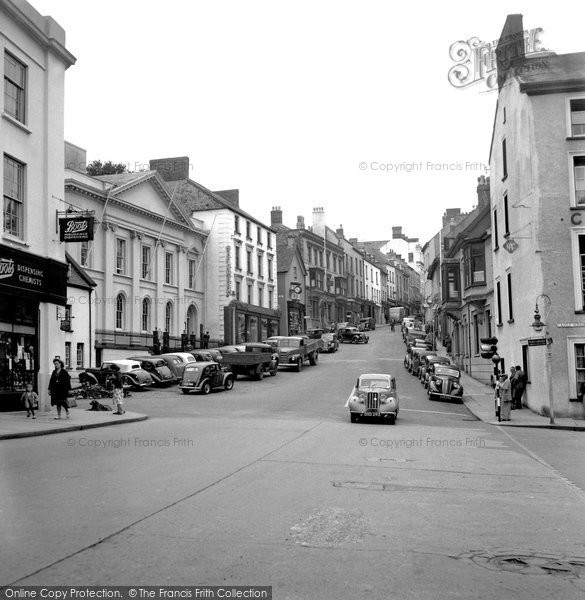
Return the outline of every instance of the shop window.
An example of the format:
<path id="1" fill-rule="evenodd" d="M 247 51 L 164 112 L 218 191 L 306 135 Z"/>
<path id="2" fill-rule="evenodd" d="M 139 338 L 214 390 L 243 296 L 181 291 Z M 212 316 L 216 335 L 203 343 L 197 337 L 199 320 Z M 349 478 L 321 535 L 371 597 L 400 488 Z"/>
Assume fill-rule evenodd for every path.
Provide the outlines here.
<path id="1" fill-rule="evenodd" d="M 12 320 L 13 326 L 8 325 L 8 330 L 0 331 L 0 391 L 23 391 L 28 383 L 35 385 L 36 337 L 34 333 L 36 325 L 35 319 L 38 309 L 38 305 L 32 305 L 23 301 L 13 310 L 6 310 L 6 314 L 0 314 L 0 321 Z M 8 309 L 8 306 L 0 306 L 0 313 L 3 313 L 2 309 Z M 12 329 L 16 327 L 20 330 L 17 334 Z M 30 333 L 22 332 L 26 328 Z"/>
<path id="2" fill-rule="evenodd" d="M 4 232 L 19 238 L 23 238 L 24 234 L 24 206 L 25 196 L 24 183 L 25 165 L 4 154 L 4 159 L 3 166 L 4 170 L 3 177 L 3 214 Z"/>
<path id="3" fill-rule="evenodd" d="M 85 368 L 84 365 L 84 343 L 77 343 L 77 348 L 76 365 L 77 369 L 81 369 Z"/>
<path id="4" fill-rule="evenodd" d="M 4 95 L 4 111 L 9 115 L 21 123 L 25 124 L 26 101 L 27 67 L 13 56 L 5 51 L 4 56 L 4 80 L 5 84 Z"/>
<path id="5" fill-rule="evenodd" d="M 115 324 L 116 329 L 124 330 L 125 323 L 126 301 L 125 296 L 121 293 L 119 293 L 116 298 Z"/>

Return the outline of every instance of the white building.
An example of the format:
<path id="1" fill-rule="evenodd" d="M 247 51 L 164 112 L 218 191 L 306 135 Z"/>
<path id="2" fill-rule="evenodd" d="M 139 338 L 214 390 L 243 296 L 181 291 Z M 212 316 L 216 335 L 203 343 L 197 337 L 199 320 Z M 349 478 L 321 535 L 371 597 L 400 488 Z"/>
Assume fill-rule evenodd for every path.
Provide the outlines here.
<path id="1" fill-rule="evenodd" d="M 95 364 L 104 360 L 127 357 L 137 353 L 141 354 L 155 346 L 153 331 L 161 331 L 161 346 L 173 349 L 181 347 L 181 335 L 186 334 L 192 341 L 200 335 L 200 325 L 205 319 L 205 294 L 206 266 L 202 254 L 208 235 L 202 222 L 193 221 L 174 201 L 165 183 L 157 172 L 149 171 L 93 177 L 72 169 L 66 169 L 65 198 L 71 207 L 95 212 L 96 225 L 93 242 L 68 244 L 68 250 L 98 285 L 94 294 L 95 312 Z M 85 152 L 78 147 L 67 144 L 67 165 L 85 165 Z"/>
<path id="2" fill-rule="evenodd" d="M 0 45 L 3 92 L 0 96 L 0 179 L 3 183 L 3 214 L 0 237 L 0 410 L 14 409 L 26 383 L 32 383 L 41 397 L 41 410 L 48 405 L 47 387 L 52 368 L 52 358 L 64 354 L 64 334 L 60 328 L 59 310 L 65 307 L 67 296 L 67 268 L 64 244 L 60 244 L 56 227 L 58 210 L 63 210 L 63 150 L 64 82 L 66 69 L 75 63 L 75 59 L 65 47 L 65 31 L 50 17 L 42 16 L 25 0 L 0 0 Z"/>
<path id="3" fill-rule="evenodd" d="M 150 160 L 151 169 L 157 169 L 165 180 L 178 205 L 198 219 L 209 232 L 209 240 L 205 249 L 206 277 L 205 281 L 206 303 L 204 330 L 209 332 L 212 344 L 228 344 L 260 341 L 278 333 L 280 316 L 278 308 L 276 243 L 276 232 L 256 218 L 240 208 L 238 190 L 213 192 L 189 178 L 189 158 L 184 157 Z"/>

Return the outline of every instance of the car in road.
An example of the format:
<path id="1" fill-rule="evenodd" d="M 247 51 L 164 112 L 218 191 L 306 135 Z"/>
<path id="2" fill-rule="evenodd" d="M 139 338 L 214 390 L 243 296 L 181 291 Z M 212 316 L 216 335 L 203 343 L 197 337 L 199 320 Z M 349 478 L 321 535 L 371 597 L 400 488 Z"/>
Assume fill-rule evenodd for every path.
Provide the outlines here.
<path id="1" fill-rule="evenodd" d="M 311 339 L 304 335 L 297 336 L 272 336 L 266 339 L 265 343 L 270 344 L 274 352 L 276 352 L 278 357 L 278 366 L 284 368 L 291 368 L 298 372 L 302 370 L 304 363 L 308 361 L 310 365 L 314 366 L 318 364 L 319 353 L 322 348 L 322 341 L 319 339 Z"/>
<path id="2" fill-rule="evenodd" d="M 384 417 L 390 424 L 394 424 L 399 412 L 399 398 L 395 378 L 390 374 L 368 373 L 359 376 L 346 404 L 350 412 L 350 419 L 352 423 L 363 417 Z"/>
<path id="3" fill-rule="evenodd" d="M 187 353 L 164 353 L 166 354 L 156 355 L 160 359 L 164 360 L 167 365 L 173 374 L 180 380 L 182 376 L 185 366 L 189 363 L 195 361 L 191 354 Z"/>
<path id="4" fill-rule="evenodd" d="M 323 347 L 322 351 L 330 353 L 336 352 L 339 348 L 339 343 L 338 339 L 334 333 L 326 332 L 322 334 L 321 339 L 323 343 Z"/>
<path id="5" fill-rule="evenodd" d="M 155 386 L 162 386 L 175 384 L 179 381 L 179 377 L 173 373 L 167 364 L 166 360 L 158 356 L 152 356 L 136 356 L 128 357 L 128 359 L 138 361 L 140 365 L 151 377 Z"/>
<path id="6" fill-rule="evenodd" d="M 445 356 L 432 355 L 428 355 L 423 357 L 419 371 L 419 377 L 422 385 L 426 388 L 428 383 L 429 376 L 433 371 L 435 365 L 440 364 L 449 365 L 451 362 L 449 357 Z"/>
<path id="7" fill-rule="evenodd" d="M 183 394 L 188 394 L 193 391 L 200 392 L 206 395 L 215 389 L 224 389 L 228 391 L 232 390 L 234 385 L 235 376 L 230 370 L 216 362 L 212 361 L 199 361 L 190 363 L 186 366 L 181 380 L 179 386 Z"/>
<path id="8" fill-rule="evenodd" d="M 461 371 L 456 366 L 450 365 L 443 365 L 437 364 L 429 378 L 427 390 L 427 394 L 430 400 L 441 400 L 462 401 L 463 391 L 463 387 L 460 382 L 461 376 Z"/>
<path id="9" fill-rule="evenodd" d="M 123 385 L 126 387 L 130 386 L 133 389 L 141 389 L 151 386 L 153 382 L 152 378 L 148 372 L 143 369 L 138 361 L 132 360 L 121 359 L 117 360 L 104 361 L 100 368 L 88 368 L 79 374 L 79 380 L 81 384 L 86 383 L 90 385 L 98 384 L 107 387 L 109 380 L 113 374 L 112 366 L 115 365 L 119 367 L 122 378 Z"/>
<path id="10" fill-rule="evenodd" d="M 436 352 L 425 348 L 421 348 L 413 347 L 411 355 L 412 358 L 411 363 L 411 367 L 410 371 L 412 375 L 418 377 L 423 358 L 427 356 L 436 356 Z"/>
<path id="11" fill-rule="evenodd" d="M 362 343 L 367 344 L 369 341 L 369 337 L 366 333 L 359 331 L 357 327 L 347 327 L 338 329 L 338 340 L 340 343 L 349 342 L 353 344 Z"/>
<path id="12" fill-rule="evenodd" d="M 360 331 L 366 331 L 375 330 L 375 318 L 373 317 L 365 317 L 360 319 L 357 326 Z"/>

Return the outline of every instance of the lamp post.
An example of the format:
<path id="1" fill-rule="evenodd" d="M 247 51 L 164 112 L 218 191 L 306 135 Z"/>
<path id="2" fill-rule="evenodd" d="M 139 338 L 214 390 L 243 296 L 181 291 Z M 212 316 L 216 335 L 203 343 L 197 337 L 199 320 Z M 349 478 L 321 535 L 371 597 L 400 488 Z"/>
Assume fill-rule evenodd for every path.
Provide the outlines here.
<path id="1" fill-rule="evenodd" d="M 549 296 L 545 294 L 540 294 L 536 299 L 534 321 L 531 326 L 535 332 L 540 333 L 544 329 L 544 334 L 546 342 L 546 371 L 548 387 L 549 406 L 550 420 L 550 424 L 554 424 L 553 388 L 552 371 L 552 338 L 550 338 L 547 323 L 542 323 L 538 305 L 540 299 L 544 300 L 546 308 L 545 320 L 548 320 L 548 316 L 550 312 L 552 302 Z"/>

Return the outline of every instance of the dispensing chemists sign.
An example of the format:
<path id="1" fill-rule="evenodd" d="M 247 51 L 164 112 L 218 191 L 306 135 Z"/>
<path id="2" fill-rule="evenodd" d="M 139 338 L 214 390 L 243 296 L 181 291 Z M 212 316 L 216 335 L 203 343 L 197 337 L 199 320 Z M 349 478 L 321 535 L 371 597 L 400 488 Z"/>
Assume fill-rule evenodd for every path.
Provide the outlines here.
<path id="1" fill-rule="evenodd" d="M 60 242 L 83 242 L 93 240 L 94 226 L 94 217 L 67 217 L 65 218 L 60 218 L 59 222 Z"/>

